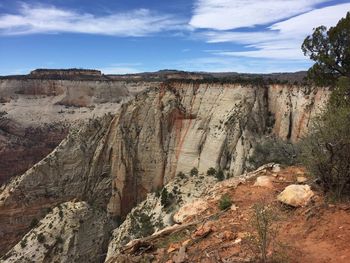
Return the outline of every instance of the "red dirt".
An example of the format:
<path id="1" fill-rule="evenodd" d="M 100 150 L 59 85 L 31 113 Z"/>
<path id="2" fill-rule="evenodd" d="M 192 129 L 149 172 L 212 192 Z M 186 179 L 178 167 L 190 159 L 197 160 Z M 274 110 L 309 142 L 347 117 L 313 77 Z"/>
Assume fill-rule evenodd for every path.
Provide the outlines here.
<path id="1" fill-rule="evenodd" d="M 230 195 L 233 202 L 239 208 L 235 211 L 229 210 L 218 215 L 211 220 L 213 226 L 210 234 L 187 246 L 187 262 L 247 262 L 250 258 L 250 262 L 258 262 L 251 251 L 246 235 L 250 232 L 254 233 L 249 224 L 252 212 L 252 206 L 260 201 L 275 209 L 279 219 L 275 223 L 277 231 L 275 241 L 284 245 L 284 250 L 278 249 L 284 254 L 284 260 L 276 262 L 315 263 L 350 262 L 350 204 L 327 204 L 322 194 L 316 191 L 314 197 L 308 206 L 299 208 L 286 207 L 277 201 L 276 196 L 287 186 L 296 181 L 296 175 L 304 174 L 303 169 L 298 167 L 290 167 L 280 171 L 274 181 L 273 189 L 258 187 L 253 186 L 255 179 L 240 185 L 235 189 L 223 189 L 222 194 L 226 192 Z M 152 253 L 157 260 L 151 262 L 172 262 L 178 250 L 166 252 L 168 247 L 163 250 L 158 250 Z M 196 219 L 213 215 L 219 212 L 217 201 L 210 201 L 210 208 L 201 215 L 197 215 Z M 181 247 L 184 241 L 190 239 L 193 233 L 202 226 L 197 224 L 197 227 L 190 230 L 187 236 L 174 244 L 169 246 Z M 237 244 L 233 244 L 239 237 L 242 241 Z M 267 172 L 268 176 L 272 172 Z"/>

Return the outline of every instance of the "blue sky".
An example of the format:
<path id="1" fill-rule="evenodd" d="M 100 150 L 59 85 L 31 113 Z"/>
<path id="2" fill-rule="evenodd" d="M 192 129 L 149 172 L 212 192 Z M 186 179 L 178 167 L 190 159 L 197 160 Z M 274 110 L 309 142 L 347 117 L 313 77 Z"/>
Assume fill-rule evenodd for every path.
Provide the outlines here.
<path id="1" fill-rule="evenodd" d="M 106 73 L 131 73 L 169 69 L 196 71 L 265 73 L 270 72 L 287 72 L 307 69 L 312 63 L 301 53 L 300 46 L 304 38 L 312 32 L 312 28 L 321 25 L 332 26 L 350 10 L 350 1 L 336 0 L 182 0 L 171 1 L 157 0 L 46 0 L 28 1 L 0 0 L 0 75 L 17 74 L 24 74 L 35 68 L 90 68 L 99 69 Z"/>

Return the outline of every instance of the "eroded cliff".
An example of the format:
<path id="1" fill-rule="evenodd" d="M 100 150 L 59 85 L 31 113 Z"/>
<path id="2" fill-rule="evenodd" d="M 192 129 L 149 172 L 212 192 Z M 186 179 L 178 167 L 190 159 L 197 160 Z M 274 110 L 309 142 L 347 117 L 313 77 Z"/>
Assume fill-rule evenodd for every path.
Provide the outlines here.
<path id="1" fill-rule="evenodd" d="M 67 70 L 54 71 L 50 70 L 37 70 L 26 76 L 20 76 L 0 77 L 0 185 L 14 175 L 18 175 L 24 172 L 47 155 L 66 137 L 69 127 L 77 122 L 102 116 L 106 113 L 116 113 L 122 103 L 130 99 L 136 93 L 151 86 L 157 86 L 157 83 L 150 82 L 119 80 L 112 80 L 97 71 Z"/>
<path id="2" fill-rule="evenodd" d="M 233 176 L 240 175 L 249 165 L 249 159 L 259 138 L 268 134 L 273 133 L 284 139 L 296 140 L 307 131 L 311 116 L 317 113 L 328 97 L 328 90 L 286 85 L 277 85 L 257 86 L 251 85 L 206 83 L 198 84 L 187 84 L 179 82 L 171 82 L 138 94 L 132 101 L 122 105 L 116 116 L 106 116 L 100 121 L 92 121 L 78 132 L 71 132 L 70 136 L 50 155 L 25 173 L 4 187 L 0 195 L 0 230 L 4 237 L 0 243 L 2 253 L 14 246 L 29 229 L 30 222 L 35 218 L 40 219 L 45 215 L 45 208 L 52 208 L 59 204 L 76 198 L 100 209 L 110 218 L 125 217 L 134 206 L 145 198 L 147 193 L 160 189 L 180 172 L 187 172 L 195 166 L 202 175 L 211 167 L 223 169 L 226 173 Z"/>

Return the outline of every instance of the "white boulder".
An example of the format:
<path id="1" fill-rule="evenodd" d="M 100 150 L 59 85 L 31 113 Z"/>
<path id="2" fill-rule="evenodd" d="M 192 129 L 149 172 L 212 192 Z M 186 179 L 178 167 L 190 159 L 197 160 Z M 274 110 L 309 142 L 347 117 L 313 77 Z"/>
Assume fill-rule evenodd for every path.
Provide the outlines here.
<path id="1" fill-rule="evenodd" d="M 278 195 L 277 199 L 281 202 L 288 205 L 295 207 L 298 207 L 307 205 L 310 201 L 314 194 L 313 192 L 308 185 L 289 185 Z"/>
<path id="2" fill-rule="evenodd" d="M 258 178 L 257 176 L 256 183 L 255 181 L 254 186 L 265 187 L 269 188 L 273 188 L 273 177 L 269 176 L 259 176 Z"/>

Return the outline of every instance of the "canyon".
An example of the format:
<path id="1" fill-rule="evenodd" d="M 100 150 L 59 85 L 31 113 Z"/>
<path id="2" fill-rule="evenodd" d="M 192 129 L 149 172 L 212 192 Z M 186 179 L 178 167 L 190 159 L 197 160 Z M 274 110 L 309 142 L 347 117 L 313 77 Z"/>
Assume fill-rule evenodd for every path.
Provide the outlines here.
<path id="1" fill-rule="evenodd" d="M 0 184 L 9 180 L 12 176 L 19 175 L 24 172 L 51 152 L 67 135 L 69 127 L 80 121 L 101 116 L 106 113 L 113 113 L 117 112 L 122 102 L 127 101 L 135 92 L 158 84 L 151 82 L 134 81 L 128 84 L 125 80 L 113 80 L 103 75 L 99 71 L 71 70 L 56 71 L 48 70 L 35 70 L 30 75 L 0 77 Z"/>
<path id="2" fill-rule="evenodd" d="M 306 134 L 311 125 L 311 121 L 326 103 L 330 92 L 328 88 L 312 87 L 307 85 L 264 81 L 252 81 L 248 78 L 243 81 L 223 80 L 219 78 L 210 79 L 205 75 L 172 72 L 153 76 L 146 80 L 144 76 L 105 76 L 97 72 L 54 72 L 37 71 L 26 77 L 5 77 L 0 79 L 1 112 L 5 112 L 0 121 L 1 141 L 1 167 L 12 163 L 13 169 L 1 169 L 3 179 L 13 177 L 0 189 L 0 254 L 5 262 L 104 262 L 109 246 L 108 257 L 113 257 L 113 251 L 118 245 L 112 243 L 118 235 L 118 226 L 138 204 L 167 185 L 173 184 L 179 174 L 188 174 L 195 167 L 200 175 L 206 177 L 207 169 L 213 168 L 223 171 L 227 177 L 237 177 L 254 168 L 250 162 L 255 147 L 267 137 L 276 136 L 286 141 L 296 142 Z M 38 148 L 35 153 L 29 154 L 33 144 Z M 181 204 L 192 200 L 183 196 Z M 25 155 L 31 155 L 28 160 L 22 159 Z M 161 225 L 172 225 L 169 220 Z M 194 186 L 191 186 L 186 194 L 190 193 Z"/>

